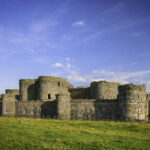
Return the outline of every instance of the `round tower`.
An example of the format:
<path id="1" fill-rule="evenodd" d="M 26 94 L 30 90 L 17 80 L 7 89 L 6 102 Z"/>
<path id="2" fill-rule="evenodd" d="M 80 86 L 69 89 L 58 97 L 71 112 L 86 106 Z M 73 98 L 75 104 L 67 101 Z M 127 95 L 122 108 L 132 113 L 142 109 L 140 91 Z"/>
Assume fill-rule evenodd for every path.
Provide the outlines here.
<path id="1" fill-rule="evenodd" d="M 136 121 L 141 120 L 145 120 L 146 118 L 146 89 L 145 85 L 140 85 L 126 84 L 128 85 L 123 85 L 119 86 L 119 93 L 118 97 L 119 107 L 119 116 L 124 120 L 132 120 Z"/>
<path id="2" fill-rule="evenodd" d="M 60 92 L 64 93 L 68 92 L 68 88 L 73 88 L 73 86 L 65 79 L 57 77 L 45 76 L 40 76 L 38 79 L 38 99 L 45 101 L 48 100 L 54 100 L 56 99 L 56 95 L 60 93 Z"/>
<path id="3" fill-rule="evenodd" d="M 34 83 L 35 85 L 36 81 L 35 79 L 21 79 L 19 82 L 20 96 L 22 101 L 28 101 L 29 99 L 33 99 L 31 98 L 35 96 L 32 96 L 34 94 L 35 95 L 34 89 L 33 91 Z"/>
<path id="4" fill-rule="evenodd" d="M 110 100 L 117 99 L 118 93 L 118 87 L 120 84 L 116 82 L 108 82 L 104 81 L 101 81 L 97 82 L 92 82 L 90 88 L 91 86 L 91 98 L 103 100 Z"/>

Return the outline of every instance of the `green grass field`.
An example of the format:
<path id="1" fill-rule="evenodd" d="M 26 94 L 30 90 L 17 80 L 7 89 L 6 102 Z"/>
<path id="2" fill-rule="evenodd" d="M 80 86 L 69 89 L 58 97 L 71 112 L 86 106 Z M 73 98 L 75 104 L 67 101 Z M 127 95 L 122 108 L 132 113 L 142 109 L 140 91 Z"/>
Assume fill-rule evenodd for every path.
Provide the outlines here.
<path id="1" fill-rule="evenodd" d="M 4 117 L 0 117 L 0 150 L 56 150 L 98 150 L 105 149 L 112 150 L 110 149 L 117 150 L 123 149 L 128 150 L 128 149 L 135 150 L 150 150 L 150 123 L 117 122 L 107 121 L 66 121 L 60 120 L 38 119 L 11 118 Z"/>

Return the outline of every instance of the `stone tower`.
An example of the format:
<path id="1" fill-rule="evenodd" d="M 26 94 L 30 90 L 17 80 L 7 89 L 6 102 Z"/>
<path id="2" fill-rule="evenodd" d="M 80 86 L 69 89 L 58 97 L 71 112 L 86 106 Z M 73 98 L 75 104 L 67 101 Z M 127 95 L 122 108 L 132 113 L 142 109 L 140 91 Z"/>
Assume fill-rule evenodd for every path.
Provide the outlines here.
<path id="1" fill-rule="evenodd" d="M 126 84 L 128 85 L 123 85 L 119 86 L 119 93 L 118 97 L 119 107 L 119 112 L 121 119 L 129 121 L 141 121 L 146 120 L 146 89 L 145 85 L 140 85 Z"/>
<path id="2" fill-rule="evenodd" d="M 103 100 L 108 100 L 117 99 L 118 91 L 118 86 L 121 84 L 114 82 L 108 82 L 104 81 L 100 81 L 98 82 L 92 82 L 91 85 L 91 98 Z"/>

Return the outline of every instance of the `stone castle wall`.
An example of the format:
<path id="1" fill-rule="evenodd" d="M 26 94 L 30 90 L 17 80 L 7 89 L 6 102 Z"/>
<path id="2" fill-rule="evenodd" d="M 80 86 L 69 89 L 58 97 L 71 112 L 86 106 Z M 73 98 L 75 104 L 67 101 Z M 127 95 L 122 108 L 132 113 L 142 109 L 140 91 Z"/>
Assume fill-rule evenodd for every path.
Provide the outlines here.
<path id="1" fill-rule="evenodd" d="M 69 91 L 71 95 L 71 98 L 74 99 L 90 99 L 91 97 L 90 88 L 89 87 L 87 88 L 70 88 Z"/>
<path id="2" fill-rule="evenodd" d="M 19 82 L 20 95 L 20 99 L 23 101 L 25 101 L 36 100 L 37 98 L 37 86 L 36 81 L 38 80 L 32 79 L 21 79 Z"/>
<path id="3" fill-rule="evenodd" d="M 2 115 L 5 116 L 15 116 L 16 114 L 16 104 L 15 106 L 16 99 L 15 95 L 8 94 L 4 94 L 1 96 L 2 102 L 2 109 L 1 107 L 2 111 Z"/>
<path id="4" fill-rule="evenodd" d="M 120 107 L 120 113 L 123 119 L 124 118 L 126 120 L 145 120 L 147 118 L 146 113 L 148 108 L 145 107 L 147 107 L 146 102 L 146 89 L 145 85 L 140 85 L 126 84 L 128 85 L 119 86 L 119 92 L 118 99 Z"/>
<path id="5" fill-rule="evenodd" d="M 75 119 L 88 120 L 97 120 L 110 119 L 108 120 L 121 119 L 119 118 L 118 117 L 118 105 L 117 101 L 113 100 L 112 101 L 108 100 L 104 101 L 105 100 L 100 101 L 102 100 L 88 99 L 75 99 L 71 101 L 71 119 Z"/>
<path id="6" fill-rule="evenodd" d="M 99 99 L 104 100 L 108 100 L 117 99 L 118 91 L 118 89 L 119 83 L 111 82 L 102 81 L 98 82 L 92 82 L 91 85 L 91 98 Z"/>
<path id="7" fill-rule="evenodd" d="M 20 101 L 16 103 L 16 116 L 20 117 L 24 117 L 39 118 L 57 118 L 56 100 L 54 101 L 30 101 L 28 102 L 24 101 Z"/>
<path id="8" fill-rule="evenodd" d="M 101 120 L 105 119 L 108 120 L 124 120 L 143 121 L 147 121 L 150 117 L 150 94 L 146 94 L 146 89 L 145 85 L 132 85 L 134 84 L 120 85 L 119 83 L 102 81 L 96 82 L 91 83 L 90 87 L 85 88 L 83 87 L 73 88 L 73 85 L 69 83 L 66 79 L 56 77 L 42 76 L 37 79 L 21 79 L 19 82 L 19 90 L 13 89 L 7 89 L 6 94 L 0 95 L 0 114 L 4 116 L 12 116 L 41 118 L 48 118 L 71 119 Z"/>
<path id="9" fill-rule="evenodd" d="M 38 95 L 39 93 L 38 98 L 40 100 L 46 100 L 50 99 L 52 100 L 56 99 L 56 95 L 59 93 L 64 93 L 68 92 L 68 88 L 72 88 L 73 86 L 70 84 L 69 83 L 67 80 L 61 78 L 49 77 L 41 76 L 43 77 L 39 77 L 38 82 Z"/>
<path id="10" fill-rule="evenodd" d="M 150 120 L 150 93 L 147 93 L 146 98 L 146 108 L 147 112 L 146 113 L 148 119 Z"/>

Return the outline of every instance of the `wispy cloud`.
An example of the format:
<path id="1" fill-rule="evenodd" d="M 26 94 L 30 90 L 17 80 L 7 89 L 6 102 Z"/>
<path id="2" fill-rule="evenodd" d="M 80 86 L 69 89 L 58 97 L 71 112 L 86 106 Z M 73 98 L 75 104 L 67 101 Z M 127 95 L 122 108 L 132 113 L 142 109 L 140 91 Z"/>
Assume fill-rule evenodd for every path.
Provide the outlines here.
<path id="1" fill-rule="evenodd" d="M 118 3 L 111 7 L 105 10 L 98 15 L 99 16 L 103 16 L 101 15 L 105 16 L 104 15 L 116 12 L 121 11 L 119 10 L 123 8 L 125 4 L 122 2 L 120 3 Z"/>
<path id="2" fill-rule="evenodd" d="M 142 36 L 142 33 L 138 32 L 134 33 L 131 35 L 134 37 L 138 37 Z"/>
<path id="3" fill-rule="evenodd" d="M 35 59 L 34 58 L 34 62 L 36 62 L 40 64 L 49 64 L 50 61 L 48 57 L 39 57 Z"/>
<path id="4" fill-rule="evenodd" d="M 64 67 L 64 65 L 58 62 L 54 63 L 56 64 L 52 64 L 52 67 Z"/>
<path id="5" fill-rule="evenodd" d="M 129 22 L 124 22 L 112 25 L 105 28 L 103 28 L 99 30 L 98 30 L 95 32 L 84 38 L 82 42 L 86 42 L 90 40 L 94 39 L 105 34 L 113 33 L 114 32 L 118 32 L 125 29 L 133 27 L 138 26 L 145 23 L 150 23 L 150 18 L 146 18 L 138 20 L 127 21 Z M 135 34 L 138 36 L 141 34 Z"/>
<path id="6" fill-rule="evenodd" d="M 70 61 L 71 60 L 70 57 L 66 57 L 66 61 Z"/>
<path id="7" fill-rule="evenodd" d="M 128 82 L 131 81 L 136 81 L 134 80 L 138 81 L 140 78 L 144 78 L 145 76 L 150 74 L 150 70 L 143 71 L 133 72 L 128 72 L 130 73 L 124 72 L 114 72 L 103 70 L 99 71 L 95 70 L 96 71 L 92 71 L 92 77 L 93 75 L 96 76 L 103 76 L 106 80 L 118 82 L 122 84 L 130 83 Z"/>
<path id="8" fill-rule="evenodd" d="M 32 32 L 42 32 L 47 30 L 51 30 L 50 29 L 57 26 L 58 24 L 59 23 L 55 20 L 43 20 L 45 21 L 40 21 L 32 23 L 29 27 Z"/>
<path id="9" fill-rule="evenodd" d="M 75 27 L 84 26 L 85 25 L 85 21 L 81 20 L 82 21 L 77 21 L 71 24 Z"/>
<path id="10" fill-rule="evenodd" d="M 35 53 L 35 49 L 32 47 L 27 47 L 24 49 L 31 53 Z"/>
<path id="11" fill-rule="evenodd" d="M 117 72 L 105 70 L 94 70 L 89 73 L 88 74 L 87 76 L 86 74 L 82 75 L 80 73 L 80 69 L 77 67 L 71 64 L 71 62 L 68 62 L 68 60 L 66 60 L 66 63 L 62 64 L 63 63 L 57 63 L 53 64 L 53 68 L 54 67 L 58 68 L 58 70 L 56 71 L 59 76 L 65 76 L 69 81 L 74 83 L 76 85 L 80 85 L 89 86 L 90 83 L 94 81 L 99 81 L 104 80 L 112 82 L 118 82 L 121 84 L 127 84 L 132 82 L 136 84 L 146 84 L 147 86 L 147 91 L 150 90 L 150 81 L 146 79 L 150 74 L 150 70 L 139 71 L 135 72 Z M 59 71 L 59 68 L 60 68 L 63 67 L 63 68 L 64 69 Z M 69 60 L 70 61 L 70 58 Z"/>

